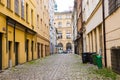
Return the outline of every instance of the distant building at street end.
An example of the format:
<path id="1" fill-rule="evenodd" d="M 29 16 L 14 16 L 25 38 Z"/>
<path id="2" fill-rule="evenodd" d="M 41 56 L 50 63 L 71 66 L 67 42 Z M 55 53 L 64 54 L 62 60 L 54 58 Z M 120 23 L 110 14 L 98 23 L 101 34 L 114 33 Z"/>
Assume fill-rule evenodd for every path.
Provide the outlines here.
<path id="1" fill-rule="evenodd" d="M 64 51 L 68 52 L 72 52 L 73 50 L 73 46 L 72 35 L 73 37 L 72 32 L 72 21 L 71 23 L 72 17 L 72 12 L 70 11 L 66 11 L 68 12 L 56 12 L 55 15 L 55 26 L 57 30 L 58 35 L 57 33 L 57 45 L 58 53 L 60 53 Z"/>

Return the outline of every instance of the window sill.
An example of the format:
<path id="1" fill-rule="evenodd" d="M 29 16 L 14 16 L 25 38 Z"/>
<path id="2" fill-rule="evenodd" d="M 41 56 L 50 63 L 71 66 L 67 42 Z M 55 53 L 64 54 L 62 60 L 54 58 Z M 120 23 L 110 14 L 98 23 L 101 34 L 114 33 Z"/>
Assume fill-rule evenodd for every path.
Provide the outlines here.
<path id="1" fill-rule="evenodd" d="M 7 8 L 10 12 L 14 12 L 11 10 L 12 9 L 7 7 Z"/>
<path id="2" fill-rule="evenodd" d="M 34 31 L 34 26 L 32 24 L 32 28 Z"/>
<path id="3" fill-rule="evenodd" d="M 19 17 L 21 16 L 19 14 L 15 12 L 15 14 Z"/>
<path id="4" fill-rule="evenodd" d="M 28 23 L 30 22 L 26 21 L 27 24 L 30 24 Z"/>
<path id="5" fill-rule="evenodd" d="M 0 4 L 0 5 L 5 6 L 1 1 Z"/>
<path id="6" fill-rule="evenodd" d="M 25 21 L 25 18 L 21 17 L 21 19 Z"/>

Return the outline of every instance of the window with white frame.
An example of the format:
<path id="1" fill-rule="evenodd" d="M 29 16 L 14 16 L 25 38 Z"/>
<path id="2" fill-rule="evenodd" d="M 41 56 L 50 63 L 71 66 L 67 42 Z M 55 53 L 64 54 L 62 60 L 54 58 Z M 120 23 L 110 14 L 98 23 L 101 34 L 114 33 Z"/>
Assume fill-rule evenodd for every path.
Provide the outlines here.
<path id="1" fill-rule="evenodd" d="M 66 18 L 69 19 L 71 18 L 71 15 L 66 15 Z"/>
<path id="2" fill-rule="evenodd" d="M 61 39 L 62 39 L 62 32 L 60 31 L 58 31 L 58 37 L 56 38 Z"/>
<path id="3" fill-rule="evenodd" d="M 66 26 L 69 27 L 71 26 L 70 22 L 68 21 L 67 20 Z"/>
<path id="4" fill-rule="evenodd" d="M 62 27 L 62 22 L 58 22 L 58 27 Z"/>
<path id="5" fill-rule="evenodd" d="M 67 32 L 66 35 L 66 39 L 71 39 L 71 33 Z"/>
<path id="6" fill-rule="evenodd" d="M 59 15 L 58 14 L 57 19 L 62 19 L 62 17 L 63 16 Z"/>

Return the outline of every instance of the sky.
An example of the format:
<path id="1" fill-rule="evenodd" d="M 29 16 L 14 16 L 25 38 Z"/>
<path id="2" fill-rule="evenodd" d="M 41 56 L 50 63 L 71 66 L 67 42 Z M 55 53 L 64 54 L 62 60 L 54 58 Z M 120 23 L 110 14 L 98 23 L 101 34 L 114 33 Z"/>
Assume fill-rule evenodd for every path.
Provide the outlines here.
<path id="1" fill-rule="evenodd" d="M 60 12 L 64 11 L 68 11 L 71 6 L 72 8 L 74 4 L 74 0 L 56 0 L 57 5 L 57 9 L 59 9 L 56 11 Z"/>

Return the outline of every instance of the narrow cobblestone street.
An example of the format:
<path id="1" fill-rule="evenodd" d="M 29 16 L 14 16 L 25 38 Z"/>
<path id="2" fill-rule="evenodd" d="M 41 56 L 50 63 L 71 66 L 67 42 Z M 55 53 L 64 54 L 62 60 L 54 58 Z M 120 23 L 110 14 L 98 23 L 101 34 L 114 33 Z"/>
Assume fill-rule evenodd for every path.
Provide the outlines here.
<path id="1" fill-rule="evenodd" d="M 58 54 L 50 56 L 49 56 L 45 58 L 41 59 L 26 63 L 22 65 L 17 66 L 13 68 L 3 71 L 5 72 L 0 73 L 0 80 L 109 80 L 111 79 L 106 79 L 97 75 L 90 73 L 89 69 L 92 68 L 96 68 L 96 67 L 90 64 L 82 64 L 81 59 L 78 55 L 72 54 Z"/>

